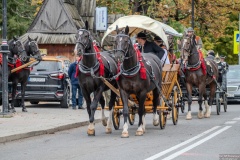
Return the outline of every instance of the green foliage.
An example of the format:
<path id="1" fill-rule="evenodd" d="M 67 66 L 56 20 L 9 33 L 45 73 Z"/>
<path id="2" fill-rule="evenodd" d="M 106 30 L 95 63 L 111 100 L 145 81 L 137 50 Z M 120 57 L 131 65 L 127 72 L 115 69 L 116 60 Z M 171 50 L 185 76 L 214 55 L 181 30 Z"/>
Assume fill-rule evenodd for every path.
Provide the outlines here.
<path id="1" fill-rule="evenodd" d="M 107 7 L 108 9 L 108 14 L 124 14 L 128 15 L 130 13 L 129 4 L 129 0 L 96 0 L 96 6 L 99 7 Z"/>
<path id="2" fill-rule="evenodd" d="M 8 39 L 10 39 L 14 36 L 20 36 L 26 32 L 29 26 L 33 20 L 34 18 L 34 13 L 36 12 L 36 8 L 39 6 L 33 5 L 35 6 L 31 5 L 31 0 L 8 0 L 7 3 L 7 27 Z M 2 26 L 2 18 L 1 16 L 0 22 L 0 26 Z M 2 13 L 2 5 L 0 5 L 0 12 Z M 2 16 L 2 14 L 0 15 Z"/>

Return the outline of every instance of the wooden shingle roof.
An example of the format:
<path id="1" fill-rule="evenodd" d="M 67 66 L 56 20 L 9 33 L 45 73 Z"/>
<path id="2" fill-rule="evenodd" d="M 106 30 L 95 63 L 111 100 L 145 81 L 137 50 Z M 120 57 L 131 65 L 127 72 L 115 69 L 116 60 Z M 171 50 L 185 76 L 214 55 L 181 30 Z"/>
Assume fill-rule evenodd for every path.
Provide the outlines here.
<path id="1" fill-rule="evenodd" d="M 24 41 L 26 40 L 29 35 L 32 39 L 38 37 L 38 44 L 74 44 L 75 42 L 75 35 L 77 32 L 78 28 L 82 28 L 84 25 L 84 23 L 81 17 L 78 13 L 78 11 L 75 5 L 74 4 L 73 0 L 44 0 L 44 2 L 42 6 L 34 20 L 28 30 L 26 34 L 25 34 L 20 38 Z"/>

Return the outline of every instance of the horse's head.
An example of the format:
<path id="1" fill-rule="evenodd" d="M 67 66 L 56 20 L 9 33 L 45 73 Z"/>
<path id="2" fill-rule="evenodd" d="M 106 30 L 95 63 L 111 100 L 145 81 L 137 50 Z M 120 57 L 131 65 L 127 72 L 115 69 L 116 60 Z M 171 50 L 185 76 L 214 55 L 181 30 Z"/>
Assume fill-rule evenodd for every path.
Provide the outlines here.
<path id="1" fill-rule="evenodd" d="M 28 36 L 28 40 L 25 45 L 25 48 L 28 54 L 33 56 L 34 58 L 38 60 L 42 60 L 41 53 L 38 46 L 37 41 L 38 37 L 37 37 L 34 39 L 33 39 Z"/>
<path id="2" fill-rule="evenodd" d="M 27 55 L 23 44 L 18 38 L 14 37 L 13 38 L 12 42 L 11 40 L 9 44 L 10 53 L 10 57 L 14 57 L 15 56 L 19 57 L 22 61 L 26 61 L 27 57 Z"/>
<path id="3" fill-rule="evenodd" d="M 115 50 L 113 56 L 113 58 L 116 60 L 114 61 L 121 62 L 121 64 L 126 57 L 129 50 L 129 47 L 132 45 L 130 37 L 128 35 L 129 31 L 129 27 L 128 26 L 125 28 L 125 32 L 124 33 L 119 31 L 118 26 L 116 28 L 117 35 L 115 41 Z"/>
<path id="4" fill-rule="evenodd" d="M 76 35 L 76 41 L 75 50 L 74 50 L 76 54 L 80 56 L 84 54 L 85 52 L 86 54 L 86 50 L 90 49 L 92 44 L 91 45 L 92 41 L 92 38 L 90 32 L 89 30 L 88 32 L 88 23 L 86 20 L 85 25 L 85 29 L 79 29 Z"/>
<path id="5" fill-rule="evenodd" d="M 182 44 L 181 55 L 182 59 L 185 61 L 187 61 L 192 54 L 193 54 L 193 49 L 195 48 L 196 50 L 196 46 L 195 35 L 191 35 L 193 36 L 185 36 L 183 40 L 181 46 Z"/>

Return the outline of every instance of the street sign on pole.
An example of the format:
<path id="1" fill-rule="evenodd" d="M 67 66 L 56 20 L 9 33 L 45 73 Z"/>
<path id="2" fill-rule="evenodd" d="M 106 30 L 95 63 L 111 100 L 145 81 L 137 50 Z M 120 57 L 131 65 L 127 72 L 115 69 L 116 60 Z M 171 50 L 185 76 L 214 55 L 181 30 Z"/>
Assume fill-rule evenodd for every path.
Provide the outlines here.
<path id="1" fill-rule="evenodd" d="M 234 40 L 233 41 L 234 45 L 234 49 L 233 47 L 234 54 L 239 54 L 239 50 L 240 40 L 240 35 L 239 31 L 234 31 Z"/>
<path id="2" fill-rule="evenodd" d="M 95 16 L 95 20 L 96 30 L 101 31 L 106 31 L 108 26 L 107 25 L 108 21 L 107 12 L 107 7 L 97 7 L 96 9 Z"/>

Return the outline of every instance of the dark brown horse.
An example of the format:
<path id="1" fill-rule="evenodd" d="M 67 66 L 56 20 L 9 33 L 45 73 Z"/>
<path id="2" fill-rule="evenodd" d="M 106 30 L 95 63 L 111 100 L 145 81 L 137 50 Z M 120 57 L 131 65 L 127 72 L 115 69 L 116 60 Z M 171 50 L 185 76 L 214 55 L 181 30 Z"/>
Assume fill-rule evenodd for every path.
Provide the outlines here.
<path id="1" fill-rule="evenodd" d="M 218 70 L 216 62 L 214 60 L 207 58 L 206 59 L 201 61 L 201 56 L 196 47 L 195 35 L 189 37 L 187 36 L 186 35 L 182 42 L 182 46 L 181 55 L 183 59 L 185 65 L 185 69 L 186 85 L 188 96 L 188 112 L 186 116 L 186 119 L 192 119 L 191 113 L 192 95 L 192 90 L 193 86 L 197 87 L 199 90 L 199 95 L 198 99 L 199 107 L 198 118 L 203 118 L 202 98 L 204 97 L 206 110 L 204 115 L 206 118 L 210 117 L 211 113 L 211 108 L 214 98 L 216 90 L 217 85 L 214 79 L 218 79 Z M 209 103 L 207 100 L 207 95 L 206 86 L 208 85 L 210 89 L 209 99 Z M 206 70 L 204 69 L 205 67 L 203 66 L 206 66 Z"/>
<path id="2" fill-rule="evenodd" d="M 128 130 L 128 126 L 127 121 L 129 112 L 128 105 L 128 99 L 131 94 L 135 94 L 137 98 L 139 105 L 138 111 L 139 119 L 138 128 L 135 135 L 142 135 L 145 131 L 145 108 L 144 104 L 146 99 L 147 93 L 151 91 L 153 92 L 153 114 L 154 112 L 153 124 L 158 126 L 159 122 L 156 109 L 160 102 L 161 87 L 162 75 L 162 66 L 161 62 L 159 58 L 153 54 L 149 53 L 145 54 L 142 53 L 142 57 L 143 66 L 142 65 L 133 46 L 129 36 L 128 37 L 129 30 L 128 25 L 125 29 L 125 33 L 119 33 L 118 29 L 116 29 L 117 33 L 115 44 L 115 49 L 114 56 L 115 60 L 120 63 L 120 74 L 118 82 L 118 85 L 120 89 L 120 93 L 123 104 L 123 108 L 124 124 L 122 133 L 122 137 L 129 137 Z M 146 78 L 141 77 L 141 67 L 143 67 L 146 69 Z"/>
<path id="3" fill-rule="evenodd" d="M 89 113 L 89 121 L 90 123 L 88 127 L 88 135 L 95 135 L 94 116 L 99 101 L 102 107 L 102 111 L 104 111 L 105 101 L 102 95 L 103 91 L 109 90 L 109 88 L 104 84 L 100 77 L 100 73 L 101 65 L 104 65 L 104 72 L 102 77 L 107 78 L 111 78 L 117 74 L 117 66 L 115 62 L 108 53 L 104 52 L 100 54 L 96 53 L 94 49 L 93 42 L 94 44 L 92 37 L 90 33 L 87 29 L 79 29 L 76 38 L 77 42 L 76 43 L 75 49 L 78 55 L 81 55 L 82 57 L 79 63 L 79 72 L 78 77 L 79 83 L 81 87 L 84 98 L 86 100 L 88 115 Z M 106 129 L 106 133 L 112 133 L 112 108 L 114 105 L 116 97 L 115 93 L 111 91 L 111 95 L 109 103 L 109 117 Z M 116 79 L 110 82 L 113 86 L 117 87 Z M 90 94 L 94 92 L 94 98 L 92 102 Z M 102 121 L 106 121 L 106 119 L 103 113 Z M 87 26 L 86 24 L 86 28 L 88 28 Z"/>
<path id="4" fill-rule="evenodd" d="M 32 57 L 40 61 L 42 59 L 41 57 L 40 50 L 39 50 L 37 42 L 36 43 L 37 37 L 35 40 L 28 37 L 28 39 L 24 46 L 21 41 L 17 39 L 10 43 L 10 56 L 13 58 L 19 59 L 21 61 L 22 65 L 28 63 L 30 58 L 31 57 Z M 21 85 L 21 104 L 22 110 L 23 112 L 27 112 L 27 110 L 24 103 L 25 90 L 30 72 L 30 68 L 24 68 L 19 71 L 12 73 L 10 73 L 8 82 L 12 82 L 12 99 L 11 106 L 10 110 L 12 110 L 12 112 L 16 112 L 14 106 L 15 97 L 16 93 L 17 85 L 19 82 Z M 18 48 L 18 52 L 17 53 L 13 52 L 15 48 Z"/>

